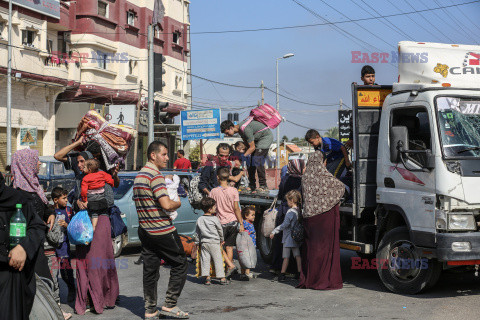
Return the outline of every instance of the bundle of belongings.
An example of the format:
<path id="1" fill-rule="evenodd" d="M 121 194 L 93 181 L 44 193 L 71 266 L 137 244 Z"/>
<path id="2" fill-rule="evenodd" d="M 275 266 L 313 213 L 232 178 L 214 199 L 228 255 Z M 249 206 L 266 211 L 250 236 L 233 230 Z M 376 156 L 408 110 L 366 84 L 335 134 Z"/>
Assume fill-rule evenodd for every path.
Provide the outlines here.
<path id="1" fill-rule="evenodd" d="M 131 147 L 133 142 L 137 135 L 137 131 L 130 126 L 113 124 L 108 122 L 99 114 L 94 110 L 90 110 L 82 119 L 78 125 L 75 140 L 79 139 L 81 135 L 84 135 L 87 143 L 90 141 L 96 141 L 101 146 L 102 154 L 107 170 L 109 170 L 119 164 L 121 169 L 125 167 L 125 159 Z"/>

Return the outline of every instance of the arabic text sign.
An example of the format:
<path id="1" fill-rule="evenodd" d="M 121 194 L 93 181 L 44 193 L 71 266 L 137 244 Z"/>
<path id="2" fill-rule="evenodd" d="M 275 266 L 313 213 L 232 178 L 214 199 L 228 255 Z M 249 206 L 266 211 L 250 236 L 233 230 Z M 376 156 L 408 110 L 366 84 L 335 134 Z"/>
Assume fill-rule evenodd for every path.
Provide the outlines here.
<path id="1" fill-rule="evenodd" d="M 351 127 L 352 115 L 352 111 L 350 110 L 339 110 L 338 112 L 339 134 L 339 138 L 342 143 L 344 143 L 348 141 L 350 137 Z"/>
<path id="2" fill-rule="evenodd" d="M 181 111 L 181 126 L 182 140 L 214 139 L 221 137 L 220 127 L 220 123 L 221 115 L 220 109 L 212 109 L 210 110 L 199 110 Z"/>
<path id="3" fill-rule="evenodd" d="M 387 95 L 391 93 L 391 89 L 379 89 L 371 90 L 359 89 L 357 92 L 357 96 L 358 106 L 361 107 L 382 107 L 382 106 Z"/>
<path id="4" fill-rule="evenodd" d="M 60 0 L 12 0 L 13 4 L 23 7 L 42 14 L 48 16 L 58 19 L 60 19 Z"/>

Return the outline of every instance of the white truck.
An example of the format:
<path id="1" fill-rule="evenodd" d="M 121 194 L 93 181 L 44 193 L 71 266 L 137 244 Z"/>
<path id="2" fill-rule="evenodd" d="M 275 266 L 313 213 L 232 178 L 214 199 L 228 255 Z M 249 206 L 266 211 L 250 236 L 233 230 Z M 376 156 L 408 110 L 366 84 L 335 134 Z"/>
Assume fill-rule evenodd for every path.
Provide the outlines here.
<path id="1" fill-rule="evenodd" d="M 388 289 L 396 293 L 413 294 L 433 286 L 437 281 L 443 269 L 454 268 L 477 271 L 480 263 L 480 46 L 457 45 L 409 42 L 399 42 L 399 81 L 391 86 L 372 86 L 352 85 L 353 107 L 353 203 L 341 205 L 341 223 L 340 236 L 342 248 L 357 251 L 362 259 L 357 266 L 377 268 L 381 280 Z M 267 207 L 272 200 L 242 196 L 241 203 Z M 263 257 L 269 260 L 269 241 L 259 234 L 258 245 Z"/>

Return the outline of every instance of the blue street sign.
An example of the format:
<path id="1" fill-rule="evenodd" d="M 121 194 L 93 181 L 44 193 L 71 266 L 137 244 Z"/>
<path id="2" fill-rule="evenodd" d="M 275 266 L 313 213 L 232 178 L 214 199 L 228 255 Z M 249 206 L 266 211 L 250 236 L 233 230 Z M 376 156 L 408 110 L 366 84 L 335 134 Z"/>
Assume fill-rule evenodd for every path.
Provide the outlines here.
<path id="1" fill-rule="evenodd" d="M 220 127 L 221 113 L 221 109 L 212 109 L 208 110 L 197 110 L 181 111 L 181 126 L 182 140 L 216 139 L 221 137 Z"/>

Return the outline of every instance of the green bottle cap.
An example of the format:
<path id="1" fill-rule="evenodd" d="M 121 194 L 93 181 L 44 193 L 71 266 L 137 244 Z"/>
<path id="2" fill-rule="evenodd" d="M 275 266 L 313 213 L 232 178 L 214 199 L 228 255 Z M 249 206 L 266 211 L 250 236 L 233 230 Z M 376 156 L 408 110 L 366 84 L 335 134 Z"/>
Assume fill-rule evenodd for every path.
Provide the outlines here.
<path id="1" fill-rule="evenodd" d="M 18 209 L 22 209 L 22 204 L 16 204 L 16 208 Z"/>

